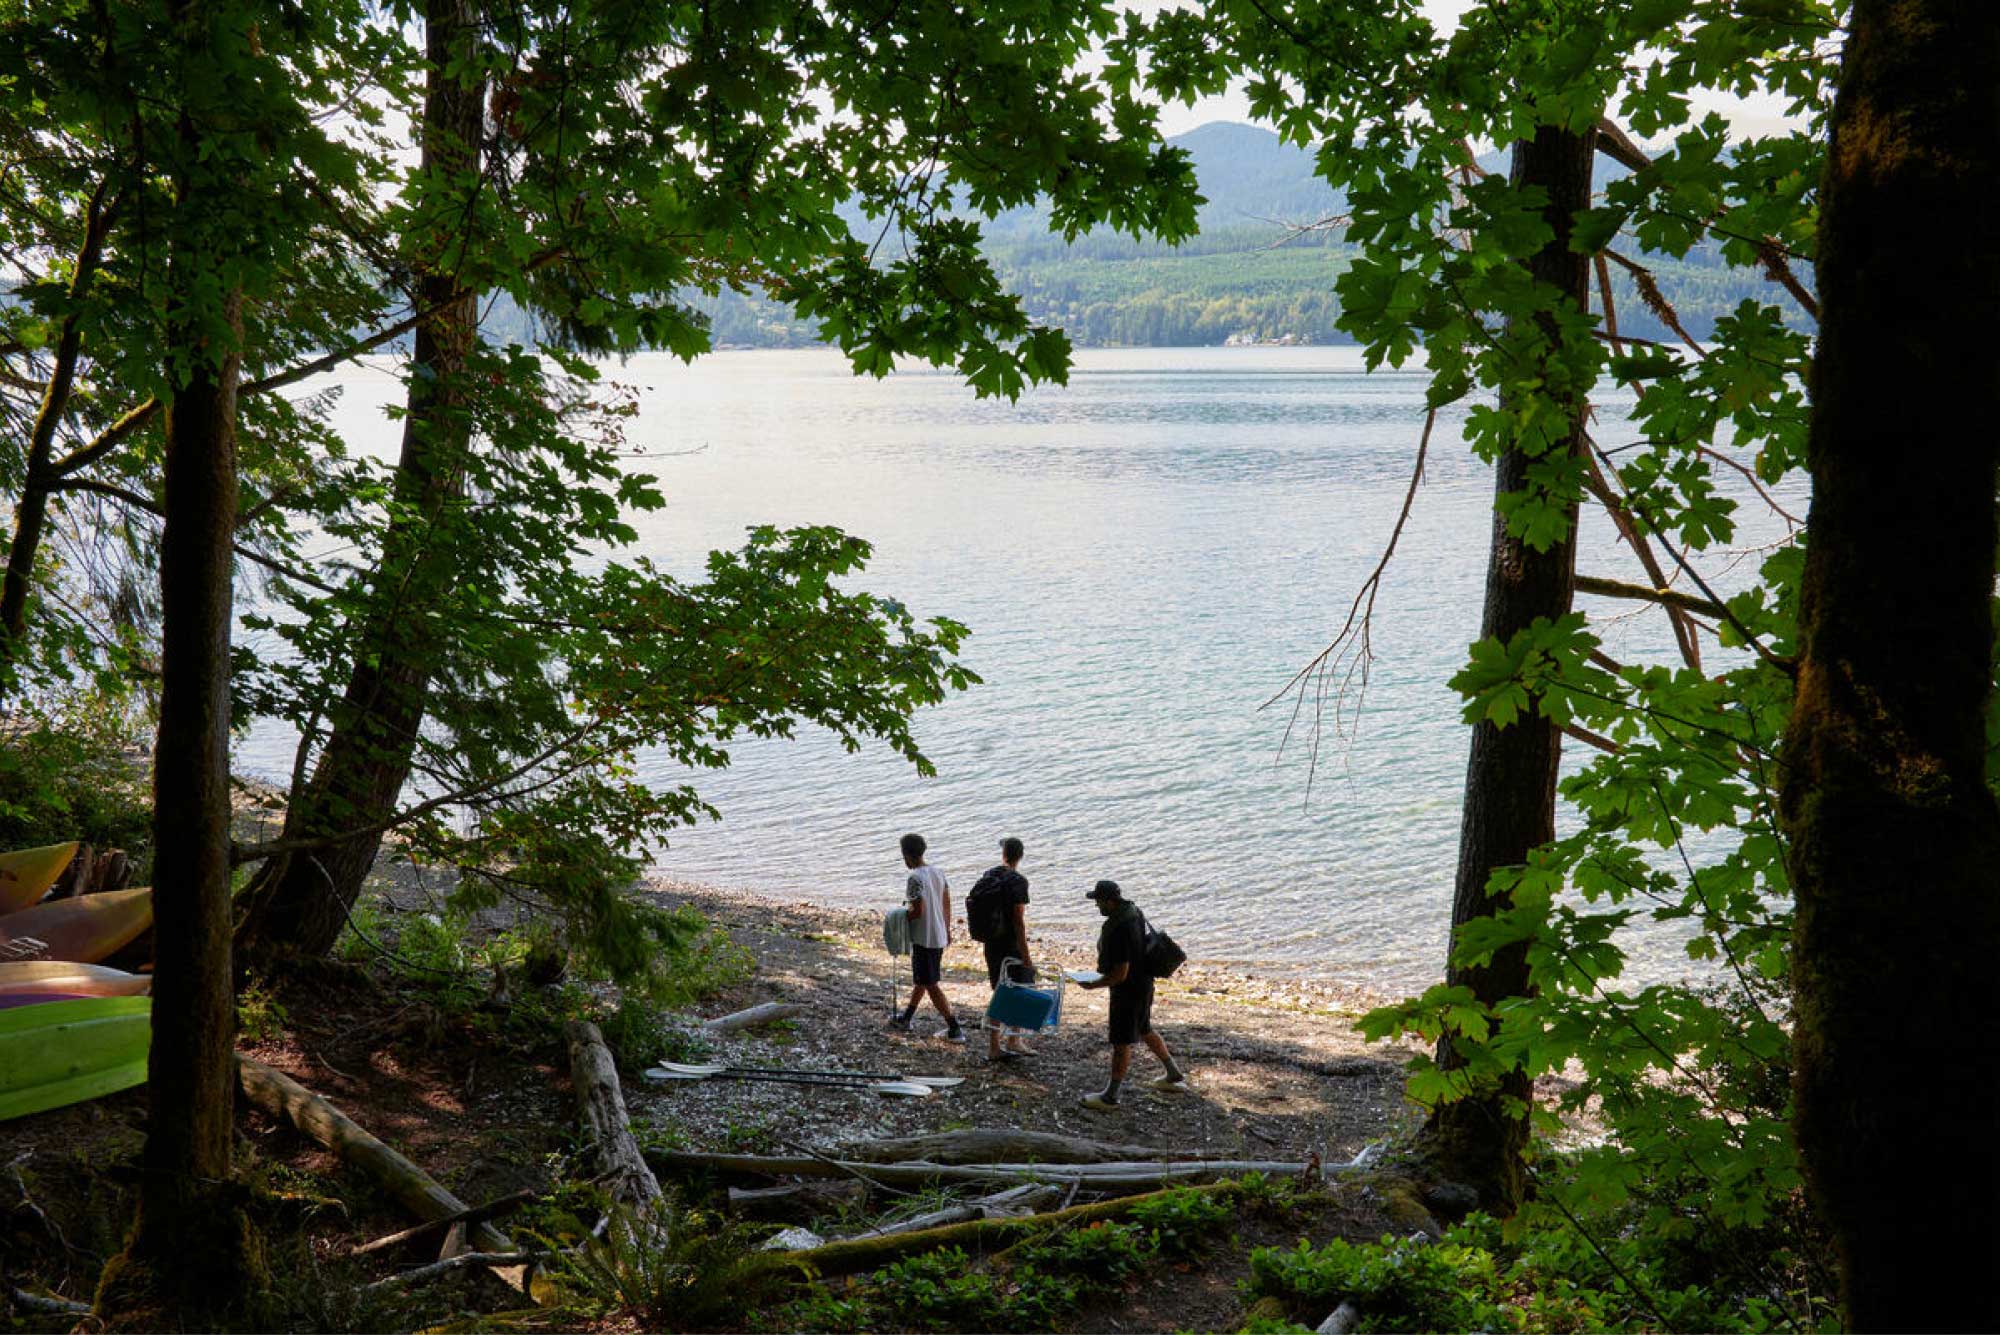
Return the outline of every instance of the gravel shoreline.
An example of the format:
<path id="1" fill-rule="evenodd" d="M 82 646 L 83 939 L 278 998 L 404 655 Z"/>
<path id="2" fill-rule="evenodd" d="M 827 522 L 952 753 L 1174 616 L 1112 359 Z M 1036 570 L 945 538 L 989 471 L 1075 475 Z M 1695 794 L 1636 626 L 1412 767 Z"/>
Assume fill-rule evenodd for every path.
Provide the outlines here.
<path id="1" fill-rule="evenodd" d="M 1413 1050 L 1362 1042 L 1352 1023 L 1380 998 L 1341 984 L 1251 977 L 1191 961 L 1157 989 L 1155 1024 L 1196 1084 L 1190 1092 L 1169 1093 L 1150 1088 L 1159 1064 L 1139 1049 L 1121 1108 L 1109 1114 L 1084 1110 L 1077 1099 L 1103 1086 L 1109 1062 L 1104 993 L 1068 988 L 1061 1027 L 1034 1040 L 1039 1054 L 1028 1061 L 990 1065 L 976 1027 L 970 1044 L 949 1043 L 927 1002 L 910 1035 L 886 1030 L 893 975 L 898 1001 L 909 995 L 908 959 L 892 960 L 881 944 L 879 914 L 654 878 L 641 891 L 665 905 L 692 904 L 725 929 L 758 961 L 754 978 L 702 1008 L 705 1017 L 770 1000 L 800 1003 L 808 1010 L 792 1024 L 718 1041 L 718 1058 L 738 1063 L 965 1076 L 965 1084 L 932 1098 L 908 1101 L 857 1091 L 718 1081 L 639 1084 L 627 1091 L 633 1114 L 691 1147 L 709 1149 L 806 1145 L 818 1149 L 854 1140 L 976 1126 L 1041 1130 L 1252 1159 L 1349 1159 L 1362 1147 L 1407 1125 L 1413 1114 L 1403 1098 L 1403 1062 Z M 980 948 L 960 933 L 945 955 L 943 987 L 970 1027 L 990 995 Z M 1082 967 L 1093 963 L 1094 939 L 1044 938 L 1029 919 L 1033 954 L 1041 966 Z"/>

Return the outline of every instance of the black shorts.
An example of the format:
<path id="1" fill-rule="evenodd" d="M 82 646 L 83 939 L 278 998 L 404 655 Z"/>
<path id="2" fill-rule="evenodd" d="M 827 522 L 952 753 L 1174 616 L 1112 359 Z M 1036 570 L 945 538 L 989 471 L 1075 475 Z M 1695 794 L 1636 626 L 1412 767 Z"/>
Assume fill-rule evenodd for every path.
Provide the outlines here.
<path id="1" fill-rule="evenodd" d="M 1152 1031 L 1151 1013 L 1154 991 L 1151 978 L 1147 978 L 1141 984 L 1121 984 L 1110 989 L 1109 1028 L 1110 1042 L 1116 1046 L 1130 1045 Z"/>
<path id="2" fill-rule="evenodd" d="M 912 944 L 912 977 L 916 984 L 934 984 L 940 982 L 943 947 L 930 947 Z"/>
<path id="3" fill-rule="evenodd" d="M 990 985 L 997 988 L 1000 982 L 1002 965 L 1009 959 L 1020 960 L 1021 951 L 1013 939 L 999 941 L 983 943 Z M 1010 980 L 1016 982 L 1033 982 L 1036 978 L 1036 970 L 1031 966 L 1022 965 L 1017 962 L 1009 974 Z"/>

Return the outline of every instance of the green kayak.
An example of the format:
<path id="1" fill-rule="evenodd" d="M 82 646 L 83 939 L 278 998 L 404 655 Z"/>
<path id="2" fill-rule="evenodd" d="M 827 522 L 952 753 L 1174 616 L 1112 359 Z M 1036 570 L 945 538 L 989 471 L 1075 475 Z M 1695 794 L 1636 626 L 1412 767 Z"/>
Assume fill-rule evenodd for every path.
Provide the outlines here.
<path id="1" fill-rule="evenodd" d="M 152 998 L 142 997 L 89 997 L 0 1010 L 0 1122 L 100 1097 L 146 1082 Z"/>

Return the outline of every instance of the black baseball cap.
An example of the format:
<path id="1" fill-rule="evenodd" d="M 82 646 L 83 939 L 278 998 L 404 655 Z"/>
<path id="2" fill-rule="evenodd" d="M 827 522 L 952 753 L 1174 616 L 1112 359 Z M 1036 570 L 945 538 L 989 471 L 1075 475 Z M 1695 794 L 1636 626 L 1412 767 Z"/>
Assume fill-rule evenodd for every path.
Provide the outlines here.
<path id="1" fill-rule="evenodd" d="M 1115 881 L 1106 879 L 1097 881 L 1092 891 L 1087 892 L 1087 897 L 1099 901 L 1109 899 L 1114 900 L 1122 898 L 1122 892 L 1120 886 Z"/>

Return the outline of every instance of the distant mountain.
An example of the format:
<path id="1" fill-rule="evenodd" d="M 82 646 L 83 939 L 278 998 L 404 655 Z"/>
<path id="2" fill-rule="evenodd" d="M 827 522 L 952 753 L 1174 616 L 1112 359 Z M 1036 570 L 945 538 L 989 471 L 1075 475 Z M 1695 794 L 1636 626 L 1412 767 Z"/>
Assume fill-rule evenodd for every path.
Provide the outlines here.
<path id="1" fill-rule="evenodd" d="M 1273 132 L 1254 126 L 1215 121 L 1169 141 L 1189 152 L 1206 202 L 1199 214 L 1203 231 L 1252 223 L 1306 224 L 1330 218 L 1340 211 L 1342 201 L 1315 173 L 1315 154 L 1284 142 Z"/>
<path id="2" fill-rule="evenodd" d="M 1215 121 L 1170 140 L 1190 154 L 1204 202 L 1198 213 L 1201 233 L 1176 247 L 1107 232 L 1090 234 L 1070 243 L 1049 232 L 1045 208 L 1016 209 L 985 223 L 986 253 L 1036 322 L 1062 326 L 1080 346 L 1177 346 L 1248 342 L 1338 343 L 1352 340 L 1336 326 L 1339 310 L 1333 284 L 1352 252 L 1335 232 L 1298 232 L 1296 228 L 1336 216 L 1342 201 L 1315 173 L 1315 156 L 1256 126 Z M 1660 289 L 1698 339 L 1746 297 L 1790 307 L 1774 286 L 1723 265 L 1715 252 L 1695 252 L 1685 262 L 1654 265 Z M 777 303 L 727 292 L 716 299 L 691 293 L 689 302 L 708 315 L 717 346 L 803 346 L 818 342 L 816 330 Z M 1672 339 L 1621 271 L 1613 279 L 1621 331 L 1643 338 Z M 1483 166 L 1505 169 L 1498 155 Z"/>

